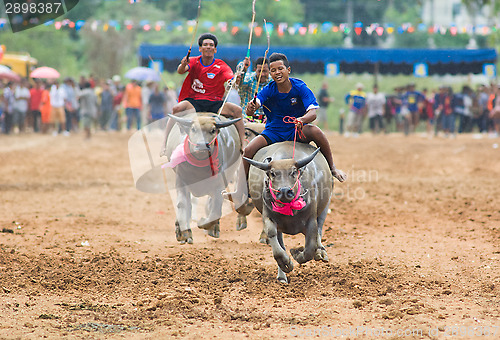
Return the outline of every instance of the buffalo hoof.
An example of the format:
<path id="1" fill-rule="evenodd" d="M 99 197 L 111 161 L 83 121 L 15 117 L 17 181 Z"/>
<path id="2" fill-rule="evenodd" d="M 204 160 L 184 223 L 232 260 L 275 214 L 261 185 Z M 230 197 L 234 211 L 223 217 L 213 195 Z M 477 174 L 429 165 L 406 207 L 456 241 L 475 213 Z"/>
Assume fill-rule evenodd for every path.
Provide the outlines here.
<path id="1" fill-rule="evenodd" d="M 314 260 L 318 261 L 329 262 L 329 259 L 326 250 L 322 247 L 317 249 L 316 248 L 315 257 L 314 255 Z"/>
<path id="2" fill-rule="evenodd" d="M 290 252 L 294 259 L 299 263 L 301 263 L 301 264 L 306 262 L 304 259 L 304 247 L 300 246 L 302 247 L 294 248 L 290 249 Z"/>
<path id="3" fill-rule="evenodd" d="M 219 238 L 220 236 L 220 229 L 219 222 L 212 227 L 212 229 L 207 230 L 208 235 L 215 238 Z"/>
<path id="4" fill-rule="evenodd" d="M 276 258 L 276 260 L 280 269 L 285 273 L 288 273 L 292 271 L 294 266 L 292 261 L 287 255 L 286 258 Z"/>
<path id="5" fill-rule="evenodd" d="M 219 220 L 215 220 L 206 222 L 208 220 L 204 218 L 199 221 L 198 222 L 198 228 L 206 230 L 209 230 L 213 228 L 213 226 L 219 223 Z"/>
<path id="6" fill-rule="evenodd" d="M 254 204 L 247 198 L 246 202 L 242 204 L 242 205 L 235 209 L 237 213 L 246 216 L 250 214 L 254 208 Z"/>
<path id="7" fill-rule="evenodd" d="M 259 238 L 259 242 L 263 244 L 269 245 L 269 241 L 267 237 L 267 234 L 263 231 L 262 231 L 260 236 Z"/>
<path id="8" fill-rule="evenodd" d="M 237 216 L 236 229 L 238 231 L 240 231 L 247 228 L 247 220 L 245 215 L 238 214 L 240 215 Z"/>
<path id="9" fill-rule="evenodd" d="M 191 229 L 186 229 L 188 230 L 181 231 L 179 226 L 177 222 L 176 221 L 176 225 L 175 232 L 177 241 L 181 244 L 186 244 L 184 243 L 193 244 L 192 232 Z"/>
<path id="10" fill-rule="evenodd" d="M 211 221 L 207 223 L 204 223 L 205 220 L 200 220 L 198 223 L 198 228 L 202 229 L 207 230 L 208 235 L 215 238 L 219 238 L 220 236 L 220 231 L 219 220 L 217 219 L 218 220 Z"/>
<path id="11" fill-rule="evenodd" d="M 285 273 L 278 267 L 278 274 L 277 278 L 278 282 L 284 284 L 288 284 L 288 280 Z"/>
<path id="12" fill-rule="evenodd" d="M 277 279 L 279 283 L 284 284 L 288 284 L 288 279 L 285 277 L 287 276 L 283 277 L 279 277 L 278 275 Z"/>

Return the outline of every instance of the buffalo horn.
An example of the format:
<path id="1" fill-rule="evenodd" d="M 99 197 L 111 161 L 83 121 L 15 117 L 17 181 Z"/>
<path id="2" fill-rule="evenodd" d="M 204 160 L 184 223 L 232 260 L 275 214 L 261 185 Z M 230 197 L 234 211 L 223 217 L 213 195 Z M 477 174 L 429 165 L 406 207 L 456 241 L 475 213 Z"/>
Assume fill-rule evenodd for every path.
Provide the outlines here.
<path id="1" fill-rule="evenodd" d="M 255 160 L 244 157 L 243 157 L 247 162 L 256 167 L 262 170 L 267 171 L 271 169 L 271 165 L 270 163 L 266 163 L 255 161 Z"/>
<path id="2" fill-rule="evenodd" d="M 313 160 L 314 158 L 320 150 L 320 148 L 317 148 L 312 154 L 296 162 L 296 167 L 299 169 L 303 167 Z"/>
<path id="3" fill-rule="evenodd" d="M 168 114 L 169 117 L 173 119 L 178 123 L 185 126 L 189 126 L 193 124 L 193 120 L 189 119 L 180 118 L 174 115 L 170 114 Z"/>
<path id="4" fill-rule="evenodd" d="M 240 118 L 238 118 L 226 121 L 216 122 L 215 125 L 218 129 L 226 127 L 231 125 L 241 120 L 241 116 Z"/>

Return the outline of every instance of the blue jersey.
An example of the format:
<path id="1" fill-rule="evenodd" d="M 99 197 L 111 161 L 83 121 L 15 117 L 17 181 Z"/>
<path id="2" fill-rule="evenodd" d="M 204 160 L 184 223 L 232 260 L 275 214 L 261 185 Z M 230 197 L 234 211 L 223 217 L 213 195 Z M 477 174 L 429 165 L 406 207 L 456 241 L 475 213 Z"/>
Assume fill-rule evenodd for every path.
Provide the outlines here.
<path id="1" fill-rule="evenodd" d="M 265 127 L 265 134 L 275 134 L 277 138 L 272 138 L 273 142 L 281 140 L 289 140 L 292 135 L 292 141 L 295 130 L 295 125 L 291 123 L 286 123 L 282 120 L 285 116 L 289 116 L 297 118 L 304 116 L 309 109 L 317 109 L 319 106 L 313 93 L 302 80 L 294 78 L 290 78 L 292 86 L 291 90 L 287 93 L 279 93 L 276 82 L 272 81 L 257 94 L 257 101 L 263 108 L 267 119 Z"/>
<path id="2" fill-rule="evenodd" d="M 366 103 L 366 96 L 365 92 L 356 90 L 353 90 L 348 93 L 345 98 L 345 102 L 350 105 L 350 110 L 354 112 L 358 112 L 365 107 Z"/>
<path id="3" fill-rule="evenodd" d="M 421 93 L 417 91 L 407 91 L 403 96 L 403 101 L 407 106 L 410 112 L 414 112 L 418 111 L 418 103 L 423 101 L 425 98 L 422 93 Z"/>

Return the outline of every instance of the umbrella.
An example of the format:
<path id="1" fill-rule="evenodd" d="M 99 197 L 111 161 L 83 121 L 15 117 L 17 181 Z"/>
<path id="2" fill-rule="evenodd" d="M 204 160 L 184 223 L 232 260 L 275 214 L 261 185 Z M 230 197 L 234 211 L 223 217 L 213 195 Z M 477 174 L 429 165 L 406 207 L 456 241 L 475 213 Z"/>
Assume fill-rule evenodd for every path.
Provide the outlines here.
<path id="1" fill-rule="evenodd" d="M 131 79 L 139 81 L 159 81 L 161 80 L 160 76 L 157 71 L 151 68 L 143 67 L 135 67 L 128 71 L 125 75 L 125 77 Z"/>
<path id="2" fill-rule="evenodd" d="M 59 78 L 60 76 L 59 72 L 56 70 L 52 68 L 48 67 L 41 67 L 37 68 L 31 72 L 30 77 L 35 78 L 55 79 Z"/>
<path id="3" fill-rule="evenodd" d="M 2 65 L 0 65 L 0 79 L 6 79 L 10 81 L 18 81 L 21 79 L 19 75 L 16 74 L 16 73 L 6 66 Z"/>

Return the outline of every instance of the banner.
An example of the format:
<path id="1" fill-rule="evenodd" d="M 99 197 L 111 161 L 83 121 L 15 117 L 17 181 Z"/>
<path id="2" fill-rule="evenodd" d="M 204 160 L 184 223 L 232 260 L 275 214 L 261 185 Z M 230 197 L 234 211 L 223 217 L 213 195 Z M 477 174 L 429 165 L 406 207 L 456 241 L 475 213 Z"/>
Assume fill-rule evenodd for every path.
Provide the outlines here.
<path id="1" fill-rule="evenodd" d="M 346 23 L 337 24 L 330 22 L 304 24 L 300 23 L 289 23 L 281 22 L 277 23 L 267 22 L 267 31 L 271 34 L 275 33 L 280 37 L 286 35 L 346 34 L 352 32 L 357 35 L 365 34 L 379 36 L 397 34 L 413 34 L 418 32 L 430 35 L 439 34 L 444 35 L 449 34 L 453 36 L 461 34 L 473 34 L 485 36 L 495 33 L 500 27 L 496 25 L 474 25 L 457 26 L 452 23 L 448 25 L 435 25 L 404 23 L 398 26 L 391 23 L 373 23 L 368 25 L 358 22 L 351 27 Z M 160 31 L 185 31 L 189 34 L 193 32 L 196 22 L 191 20 L 167 22 L 163 21 L 137 20 L 125 20 L 121 21 L 113 20 L 80 20 L 73 22 L 67 18 L 61 21 L 48 21 L 44 25 L 53 27 L 58 30 L 63 29 L 70 29 L 79 30 L 86 26 L 95 31 L 99 30 L 106 31 L 113 29 L 117 31 L 123 30 Z M 205 30 L 213 32 L 228 32 L 233 35 L 240 33 L 248 34 L 251 25 L 236 21 L 230 23 L 226 22 L 219 22 L 203 21 L 199 23 Z M 254 23 L 254 33 L 260 37 L 266 30 L 264 26 Z M 0 19 L 0 31 L 8 28 L 7 19 Z"/>

